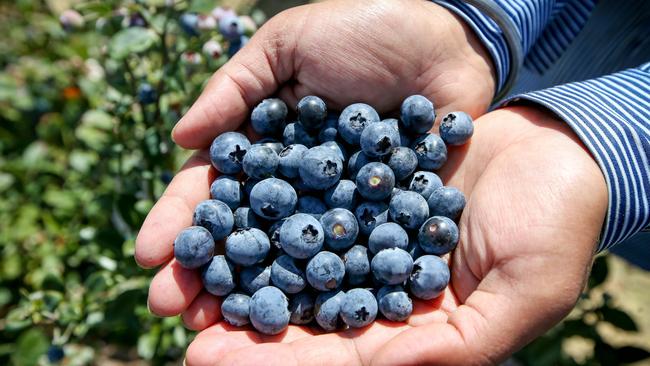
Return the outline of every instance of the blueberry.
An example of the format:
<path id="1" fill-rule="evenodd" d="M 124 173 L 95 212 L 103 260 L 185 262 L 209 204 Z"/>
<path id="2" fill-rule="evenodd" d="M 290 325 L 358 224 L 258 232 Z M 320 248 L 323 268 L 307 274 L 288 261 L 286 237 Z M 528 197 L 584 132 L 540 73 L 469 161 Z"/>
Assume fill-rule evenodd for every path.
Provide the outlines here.
<path id="1" fill-rule="evenodd" d="M 416 139 L 413 144 L 413 148 L 418 158 L 419 168 L 427 170 L 435 170 L 440 168 L 447 161 L 447 150 L 443 141 L 439 136 L 432 134 L 426 134 Z"/>
<path id="2" fill-rule="evenodd" d="M 364 277 L 370 273 L 370 262 L 368 252 L 366 247 L 362 245 L 355 245 L 351 248 L 344 254 L 343 259 L 345 266 L 346 276 L 351 277 L 358 277 L 356 278 Z"/>
<path id="3" fill-rule="evenodd" d="M 355 183 L 350 180 L 341 180 L 324 193 L 324 200 L 328 207 L 333 208 L 343 208 L 349 210 L 355 209 L 358 198 L 358 194 Z"/>
<path id="4" fill-rule="evenodd" d="M 389 222 L 376 226 L 375 228 L 370 234 L 368 240 L 368 247 L 373 254 L 376 254 L 384 249 L 396 247 L 402 249 L 406 249 L 408 246 L 409 237 L 405 230 L 399 225 L 393 222 Z"/>
<path id="5" fill-rule="evenodd" d="M 252 188 L 249 199 L 251 207 L 257 215 L 269 220 L 278 220 L 294 213 L 297 202 L 297 194 L 291 185 L 285 181 L 274 178 L 267 178 L 258 183 Z"/>
<path id="6" fill-rule="evenodd" d="M 376 158 L 371 158 L 366 155 L 361 151 L 358 151 L 349 158 L 348 163 L 348 176 L 352 181 L 356 180 L 357 174 L 361 168 L 369 163 L 373 162 L 377 162 L 379 160 Z"/>
<path id="7" fill-rule="evenodd" d="M 279 154 L 284 148 L 284 147 L 283 143 L 273 138 L 270 138 L 266 137 L 268 138 L 263 138 L 255 142 L 252 146 L 264 146 L 269 148 L 279 155 Z"/>
<path id="8" fill-rule="evenodd" d="M 201 276 L 204 287 L 210 293 L 217 296 L 223 296 L 231 292 L 236 287 L 234 267 L 223 255 L 215 255 L 207 265 L 202 268 Z"/>
<path id="9" fill-rule="evenodd" d="M 238 39 L 230 41 L 228 49 L 228 56 L 231 58 L 241 49 L 246 45 L 249 41 L 250 40 L 248 36 L 243 35 L 238 38 Z"/>
<path id="10" fill-rule="evenodd" d="M 362 151 L 367 155 L 371 157 L 381 157 L 390 154 L 393 148 L 400 146 L 400 139 L 398 131 L 387 123 L 377 122 L 368 125 L 363 131 L 360 138 L 360 143 Z"/>
<path id="11" fill-rule="evenodd" d="M 215 241 L 221 240 L 231 233 L 234 223 L 233 215 L 231 209 L 223 202 L 216 200 L 205 200 L 196 206 L 193 216 L 193 226 L 202 226 L 209 230 Z"/>
<path id="12" fill-rule="evenodd" d="M 242 163 L 245 155 L 251 147 L 249 140 L 242 134 L 237 132 L 227 132 L 218 136 L 212 143 L 210 149 L 210 158 L 213 166 L 220 172 L 224 174 L 236 174 L 242 171 Z"/>
<path id="13" fill-rule="evenodd" d="M 342 161 L 346 161 L 347 159 L 347 152 L 345 148 L 339 143 L 335 141 L 327 141 L 329 142 L 325 142 L 320 145 L 321 146 L 329 148 L 336 153 L 336 154 Z"/>
<path id="14" fill-rule="evenodd" d="M 222 35 L 231 42 L 239 40 L 244 34 L 244 25 L 238 17 L 231 15 L 227 15 L 219 20 L 219 30 Z"/>
<path id="15" fill-rule="evenodd" d="M 472 118 L 467 113 L 461 112 L 452 112 L 443 117 L 439 130 L 440 136 L 444 142 L 450 145 L 461 145 L 467 142 L 473 134 L 474 128 Z"/>
<path id="16" fill-rule="evenodd" d="M 305 276 L 303 270 L 299 269 L 294 259 L 287 255 L 282 255 L 275 259 L 271 267 L 271 283 L 282 291 L 287 294 L 294 294 L 303 290 L 306 286 Z"/>
<path id="17" fill-rule="evenodd" d="M 338 124 L 338 131 L 341 136 L 348 144 L 358 146 L 360 142 L 361 135 L 366 126 L 372 123 L 379 122 L 380 120 L 378 113 L 369 105 L 361 103 L 357 103 L 349 106 L 344 109 L 339 117 Z"/>
<path id="18" fill-rule="evenodd" d="M 414 260 L 425 254 L 423 250 L 421 248 L 417 240 L 410 240 L 407 249 L 406 249 Z"/>
<path id="19" fill-rule="evenodd" d="M 413 304 L 407 293 L 405 292 L 403 287 L 399 285 L 387 285 L 379 289 L 377 296 L 379 311 L 389 320 L 402 322 L 408 319 L 413 310 Z"/>
<path id="20" fill-rule="evenodd" d="M 256 228 L 250 228 L 246 229 L 238 229 L 226 238 L 225 248 L 226 256 L 235 263 L 245 266 L 250 266 L 258 263 L 264 260 L 270 249 L 270 243 L 266 234 L 262 231 Z"/>
<path id="21" fill-rule="evenodd" d="M 303 259 L 310 258 L 321 250 L 324 240 L 323 229 L 320 222 L 313 217 L 306 214 L 298 213 L 288 217 L 280 229 L 279 236 L 282 249 L 288 254 L 294 258 Z"/>
<path id="22" fill-rule="evenodd" d="M 312 287 L 320 291 L 329 291 L 338 288 L 344 278 L 345 272 L 345 266 L 342 260 L 334 253 L 326 251 L 321 251 L 312 258 L 307 264 L 306 271 L 307 280 Z"/>
<path id="23" fill-rule="evenodd" d="M 453 250 L 459 242 L 459 233 L 457 225 L 449 218 L 441 216 L 433 216 L 426 221 L 419 230 L 418 237 L 418 241 L 422 250 L 428 254 L 443 255 Z"/>
<path id="24" fill-rule="evenodd" d="M 50 363 L 54 364 L 60 362 L 65 356 L 65 354 L 63 348 L 57 345 L 52 345 L 48 348 L 47 353 L 47 358 Z"/>
<path id="25" fill-rule="evenodd" d="M 386 199 L 390 196 L 395 185 L 395 176 L 391 169 L 385 164 L 377 162 L 367 164 L 360 169 L 356 179 L 357 190 L 359 191 L 360 195 L 369 200 L 378 201 Z"/>
<path id="26" fill-rule="evenodd" d="M 234 177 L 225 175 L 216 178 L 210 186 L 210 190 L 211 198 L 226 203 L 231 210 L 235 210 L 241 204 L 243 197 L 243 191 L 241 183 Z"/>
<path id="27" fill-rule="evenodd" d="M 267 266 L 255 265 L 256 266 L 243 267 L 239 274 L 239 286 L 246 292 L 251 295 L 261 288 L 270 285 L 270 280 L 271 266 Z"/>
<path id="28" fill-rule="evenodd" d="M 248 151 L 244 157 L 242 164 L 244 172 L 250 177 L 258 179 L 264 179 L 273 176 L 279 164 L 279 157 L 271 148 L 259 145 L 257 146 L 252 146 Z"/>
<path id="29" fill-rule="evenodd" d="M 307 292 L 302 292 L 293 296 L 292 296 L 289 302 L 289 310 L 291 313 L 290 319 L 290 323 L 298 325 L 302 325 L 310 323 L 314 318 L 314 296 Z"/>
<path id="30" fill-rule="evenodd" d="M 317 190 L 324 190 L 334 185 L 340 179 L 343 169 L 343 162 L 334 151 L 326 147 L 318 146 L 310 149 L 304 154 L 299 169 L 300 178 L 310 187 Z"/>
<path id="31" fill-rule="evenodd" d="M 192 269 L 199 267 L 210 261 L 214 253 L 215 245 L 212 234 L 206 228 L 199 226 L 192 226 L 180 232 L 174 242 L 174 256 L 181 266 L 185 268 Z"/>
<path id="32" fill-rule="evenodd" d="M 404 100 L 401 106 L 401 119 L 405 128 L 413 133 L 419 134 L 428 132 L 433 126 L 436 116 L 433 104 L 426 97 L 419 95 L 412 95 Z"/>
<path id="33" fill-rule="evenodd" d="M 456 188 L 448 186 L 443 186 L 433 191 L 428 200 L 429 211 L 432 216 L 443 216 L 448 217 L 454 220 L 459 217 L 465 206 L 466 202 L 464 194 Z"/>
<path id="34" fill-rule="evenodd" d="M 156 102 L 157 93 L 153 87 L 148 83 L 141 83 L 138 88 L 138 99 L 142 105 L 146 105 L 151 104 Z"/>
<path id="35" fill-rule="evenodd" d="M 376 299 L 372 292 L 366 289 L 360 288 L 355 288 L 346 293 L 341 305 L 340 316 L 344 323 L 353 328 L 361 328 L 373 322 L 377 316 L 378 307 Z"/>
<path id="36" fill-rule="evenodd" d="M 388 205 L 382 202 L 368 201 L 370 202 L 363 202 L 355 208 L 355 217 L 356 217 L 362 234 L 369 235 L 373 231 L 375 227 L 387 222 L 388 220 Z"/>
<path id="37" fill-rule="evenodd" d="M 325 241 L 325 245 L 330 249 L 336 251 L 347 249 L 354 244 L 359 232 L 359 226 L 355 216 L 348 210 L 341 208 L 336 208 L 330 210 L 323 214 L 320 220 L 323 229 Z"/>
<path id="38" fill-rule="evenodd" d="M 290 317 L 290 313 L 288 309 L 288 300 L 285 294 L 277 288 L 272 286 L 268 286 L 258 290 L 253 295 L 250 302 L 250 320 L 255 329 L 262 333 L 269 335 L 274 335 L 280 333 L 285 330 L 288 325 Z"/>
<path id="39" fill-rule="evenodd" d="M 392 197 L 389 206 L 389 214 L 392 219 L 407 229 L 419 229 L 424 222 L 429 216 L 429 207 L 426 200 L 418 193 L 410 191 L 402 191 Z"/>
<path id="40" fill-rule="evenodd" d="M 263 225 L 261 219 L 255 214 L 251 208 L 247 207 L 238 207 L 233 214 L 234 218 L 234 227 L 238 229 L 256 228 L 260 229 Z"/>
<path id="41" fill-rule="evenodd" d="M 322 143 L 330 141 L 335 141 L 337 137 L 338 133 L 337 126 L 338 128 L 338 123 L 339 115 L 330 113 L 327 117 L 326 121 L 324 125 L 321 129 L 319 133 L 318 138 L 319 142 Z"/>
<path id="42" fill-rule="evenodd" d="M 314 317 L 317 323 L 326 331 L 333 331 L 340 327 L 339 316 L 341 305 L 345 297 L 345 292 L 338 290 L 337 290 L 320 293 L 316 298 L 314 306 Z"/>
<path id="43" fill-rule="evenodd" d="M 301 144 L 307 147 L 313 147 L 316 143 L 316 138 L 309 134 L 302 124 L 299 122 L 294 122 L 286 125 L 286 126 L 283 132 L 283 142 L 285 146 L 296 144 Z"/>
<path id="44" fill-rule="evenodd" d="M 253 109 L 251 116 L 251 124 L 254 131 L 261 135 L 274 135 L 283 129 L 285 120 L 287 116 L 288 110 L 286 105 L 282 100 L 275 98 L 265 99 Z"/>
<path id="45" fill-rule="evenodd" d="M 221 314 L 226 322 L 234 326 L 240 327 L 249 323 L 250 304 L 251 298 L 245 294 L 237 293 L 230 293 L 223 301 L 221 307 Z"/>
<path id="46" fill-rule="evenodd" d="M 278 220 L 271 224 L 267 232 L 270 242 L 272 246 L 272 250 L 274 248 L 281 249 L 280 232 L 282 227 L 284 223 L 287 219 L 285 217 L 284 219 Z"/>
<path id="47" fill-rule="evenodd" d="M 191 13 L 183 13 L 179 18 L 179 23 L 180 27 L 184 32 L 190 36 L 199 36 L 198 27 L 198 15 Z"/>
<path id="48" fill-rule="evenodd" d="M 298 171 L 303 155 L 308 149 L 306 146 L 299 144 L 295 144 L 285 147 L 279 154 L 279 161 L 278 170 L 284 177 L 291 178 L 295 178 L 299 176 L 299 171 Z"/>
<path id="49" fill-rule="evenodd" d="M 405 128 L 401 127 L 400 125 L 401 125 L 398 120 L 393 118 L 389 118 L 382 121 L 383 122 L 388 124 L 397 130 L 399 134 L 401 146 L 406 147 L 410 146 L 411 144 L 411 137 L 406 133 Z"/>
<path id="50" fill-rule="evenodd" d="M 423 196 L 426 199 L 428 199 L 433 191 L 438 188 L 443 186 L 441 179 L 433 172 L 423 171 L 417 171 L 413 176 L 409 185 L 409 190 L 416 192 Z"/>
<path id="51" fill-rule="evenodd" d="M 327 108 L 325 103 L 321 98 L 314 96 L 306 96 L 300 100 L 297 106 L 297 112 L 299 121 L 302 123 L 306 130 L 311 131 L 317 131 L 323 126 L 327 117 Z"/>
<path id="52" fill-rule="evenodd" d="M 418 166 L 418 158 L 415 152 L 411 149 L 407 147 L 397 147 L 392 150 L 387 162 L 387 164 L 393 171 L 395 175 L 395 179 L 398 181 L 402 181 L 409 176 L 414 173 Z"/>
<path id="53" fill-rule="evenodd" d="M 450 272 L 447 263 L 439 257 L 434 255 L 424 255 L 414 261 L 413 271 L 409 279 L 409 286 L 411 294 L 423 300 L 429 300 L 438 297 L 445 289 L 450 279 Z"/>
<path id="54" fill-rule="evenodd" d="M 298 199 L 296 210 L 297 213 L 303 213 L 308 214 L 312 216 L 318 220 L 328 209 L 324 202 L 320 199 L 313 196 L 303 196 Z"/>
<path id="55" fill-rule="evenodd" d="M 375 279 L 381 283 L 391 285 L 404 283 L 408 278 L 411 273 L 413 266 L 413 260 L 408 252 L 402 249 L 396 247 L 382 250 L 374 256 L 371 262 L 371 269 Z"/>

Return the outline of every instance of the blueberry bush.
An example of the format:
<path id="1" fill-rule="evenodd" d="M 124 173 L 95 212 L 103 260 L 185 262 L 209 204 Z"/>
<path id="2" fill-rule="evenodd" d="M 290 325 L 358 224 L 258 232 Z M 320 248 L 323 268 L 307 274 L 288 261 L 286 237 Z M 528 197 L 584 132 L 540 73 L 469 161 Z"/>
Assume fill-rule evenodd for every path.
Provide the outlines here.
<path id="1" fill-rule="evenodd" d="M 179 318 L 158 319 L 148 312 L 146 304 L 147 287 L 153 272 L 140 269 L 133 260 L 134 238 L 148 210 L 189 153 L 176 147 L 169 138 L 171 129 L 198 94 L 207 80 L 247 39 L 221 36 L 216 19 L 233 14 L 217 0 L 17 0 L 0 2 L 0 192 L 0 365 L 43 365 L 61 363 L 68 365 L 102 364 L 107 359 L 126 362 L 138 358 L 154 364 L 178 363 L 194 334 L 183 327 Z M 627 313 L 616 306 L 612 294 L 600 290 L 608 276 L 606 259 L 598 259 L 587 291 L 569 318 L 516 355 L 516 363 L 537 365 L 614 364 L 645 360 L 649 352 L 639 347 L 613 345 L 599 332 L 599 324 L 607 323 L 632 334 L 643 328 Z M 248 37 L 264 19 L 263 13 L 255 9 L 255 1 L 229 1 L 243 17 L 239 18 Z M 565 350 L 565 341 L 579 336 L 592 348 L 585 359 L 576 359 Z M 276 11 L 290 2 L 267 1 L 266 8 Z"/>

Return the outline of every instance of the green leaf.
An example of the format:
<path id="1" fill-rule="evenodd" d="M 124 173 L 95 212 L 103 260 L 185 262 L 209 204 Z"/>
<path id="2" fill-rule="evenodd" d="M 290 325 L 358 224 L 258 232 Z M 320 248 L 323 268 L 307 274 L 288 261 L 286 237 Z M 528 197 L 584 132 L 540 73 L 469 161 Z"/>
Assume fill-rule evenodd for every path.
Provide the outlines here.
<path id="1" fill-rule="evenodd" d="M 2 287 L 4 288 L 0 288 L 0 308 L 10 303 L 12 299 L 12 294 L 10 290 L 6 288 Z"/>
<path id="2" fill-rule="evenodd" d="M 11 187 L 15 180 L 14 176 L 10 174 L 6 173 L 0 173 L 0 192 L 2 192 L 6 190 Z"/>
<path id="3" fill-rule="evenodd" d="M 620 329 L 627 331 L 631 331 L 635 332 L 639 330 L 635 322 L 628 314 L 623 311 L 619 309 L 607 307 L 604 307 L 599 310 L 602 315 L 603 320 L 611 324 Z"/>
<path id="4" fill-rule="evenodd" d="M 110 56 L 116 59 L 123 59 L 132 54 L 135 54 L 143 52 L 147 50 L 156 42 L 158 37 L 152 30 L 140 27 L 131 27 L 120 31 L 112 37 L 109 46 L 109 50 Z"/>
<path id="5" fill-rule="evenodd" d="M 138 355 L 144 359 L 149 360 L 153 358 L 155 354 L 157 345 L 159 341 L 160 337 L 160 331 L 159 327 L 154 326 L 150 332 L 142 334 L 138 339 L 137 346 Z"/>
<path id="6" fill-rule="evenodd" d="M 193 1 L 192 1 L 190 6 L 188 10 L 190 12 L 203 13 L 207 13 L 211 11 L 216 6 L 216 2 L 213 0 L 195 0 Z"/>
<path id="7" fill-rule="evenodd" d="M 39 357 L 47 351 L 49 345 L 49 341 L 43 332 L 37 328 L 31 328 L 20 335 L 16 342 L 15 352 L 12 354 L 11 359 L 14 365 L 19 366 L 28 366 L 37 365 Z"/>

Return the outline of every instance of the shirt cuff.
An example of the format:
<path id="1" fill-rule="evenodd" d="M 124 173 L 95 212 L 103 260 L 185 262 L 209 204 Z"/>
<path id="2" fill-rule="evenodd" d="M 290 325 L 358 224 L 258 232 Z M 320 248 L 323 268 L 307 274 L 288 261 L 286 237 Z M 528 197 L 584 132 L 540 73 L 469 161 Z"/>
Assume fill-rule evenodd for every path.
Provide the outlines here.
<path id="1" fill-rule="evenodd" d="M 579 137 L 592 154 L 603 172 L 608 186 L 609 202 L 607 215 L 602 231 L 598 251 L 603 250 L 621 242 L 650 225 L 650 97 L 650 62 L 638 68 L 587 81 L 571 83 L 547 89 L 514 96 L 508 99 L 504 104 L 513 104 L 520 100 L 527 100 L 541 105 L 552 111 L 567 123 Z"/>

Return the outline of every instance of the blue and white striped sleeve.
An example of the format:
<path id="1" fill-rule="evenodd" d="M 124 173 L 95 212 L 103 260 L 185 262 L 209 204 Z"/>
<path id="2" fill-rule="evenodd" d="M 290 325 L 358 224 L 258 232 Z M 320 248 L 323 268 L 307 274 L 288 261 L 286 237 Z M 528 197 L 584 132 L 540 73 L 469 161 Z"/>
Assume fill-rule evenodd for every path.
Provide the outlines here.
<path id="1" fill-rule="evenodd" d="M 538 91 L 517 95 L 509 99 L 506 104 L 524 100 L 535 102 L 547 108 L 569 124 L 592 154 L 602 170 L 608 186 L 609 200 L 608 212 L 601 235 L 599 250 L 603 250 L 621 242 L 650 225 L 650 62 L 637 68 L 630 69 L 596 79 L 566 84 Z"/>

